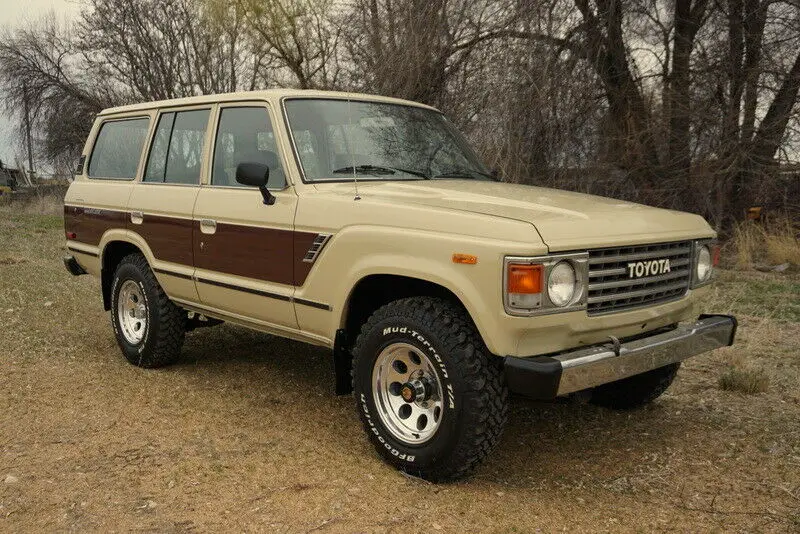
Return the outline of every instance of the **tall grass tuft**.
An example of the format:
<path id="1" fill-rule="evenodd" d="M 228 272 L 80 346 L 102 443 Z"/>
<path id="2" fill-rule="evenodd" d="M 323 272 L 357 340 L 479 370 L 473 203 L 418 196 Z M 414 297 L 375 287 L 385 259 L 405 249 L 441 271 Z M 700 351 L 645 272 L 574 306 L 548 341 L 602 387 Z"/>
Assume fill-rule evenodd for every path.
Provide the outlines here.
<path id="1" fill-rule="evenodd" d="M 62 196 L 49 193 L 39 195 L 38 194 L 22 197 L 13 197 L 10 195 L 4 195 L 6 202 L 0 203 L 9 215 L 19 214 L 24 215 L 43 215 L 54 216 L 63 215 L 64 206 Z"/>
<path id="2" fill-rule="evenodd" d="M 734 230 L 732 238 L 726 246 L 730 252 L 734 264 L 737 269 L 745 270 L 761 265 L 775 265 L 787 263 L 800 267 L 800 224 L 786 217 L 782 217 L 769 220 L 764 223 L 757 223 L 753 221 L 746 221 L 738 224 Z"/>
<path id="3" fill-rule="evenodd" d="M 63 214 L 63 199 L 58 196 L 50 194 L 35 196 L 25 203 L 24 208 L 25 212 L 29 214 L 44 215 L 59 215 Z"/>
<path id="4" fill-rule="evenodd" d="M 766 392 L 769 387 L 769 377 L 764 370 L 747 367 L 743 367 L 731 366 L 719 377 L 718 384 L 721 390 L 732 391 L 747 394 L 754 394 Z"/>

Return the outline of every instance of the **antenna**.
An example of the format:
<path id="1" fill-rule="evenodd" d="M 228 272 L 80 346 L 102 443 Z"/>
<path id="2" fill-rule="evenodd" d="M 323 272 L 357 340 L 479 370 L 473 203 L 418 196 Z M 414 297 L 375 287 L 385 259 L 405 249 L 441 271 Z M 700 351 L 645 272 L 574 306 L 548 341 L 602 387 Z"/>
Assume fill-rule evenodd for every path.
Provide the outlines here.
<path id="1" fill-rule="evenodd" d="M 356 201 L 361 199 L 361 198 L 358 192 L 357 174 L 355 160 L 355 149 L 354 144 L 348 143 L 348 148 L 350 148 L 351 160 L 354 181 L 355 195 L 354 200 Z M 348 105 L 348 124 L 350 128 L 351 134 L 353 134 L 351 105 L 351 101 L 348 97 L 347 101 Z"/>

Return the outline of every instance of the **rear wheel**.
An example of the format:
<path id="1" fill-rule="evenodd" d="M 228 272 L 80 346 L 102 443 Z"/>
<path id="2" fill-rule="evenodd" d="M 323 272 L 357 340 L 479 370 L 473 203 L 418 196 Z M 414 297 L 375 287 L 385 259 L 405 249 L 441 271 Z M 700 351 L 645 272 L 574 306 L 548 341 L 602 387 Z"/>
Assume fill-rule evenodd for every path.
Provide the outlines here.
<path id="1" fill-rule="evenodd" d="M 402 471 L 433 481 L 453 480 L 466 475 L 486 457 L 498 440 L 506 419 L 508 393 L 504 384 L 499 359 L 490 354 L 467 314 L 459 307 L 441 299 L 425 297 L 415 297 L 395 301 L 377 310 L 363 327 L 354 347 L 353 386 L 358 411 L 371 442 L 385 460 Z"/>
<path id="2" fill-rule="evenodd" d="M 130 254 L 121 260 L 115 271 L 111 289 L 111 309 L 112 325 L 119 345 L 128 362 L 141 367 L 152 368 L 174 363 L 179 357 L 185 334 L 187 317 L 185 311 L 171 302 L 157 281 L 145 258 L 140 254 Z"/>
<path id="3" fill-rule="evenodd" d="M 673 364 L 596 387 L 592 391 L 590 402 L 597 405 L 613 409 L 632 409 L 640 407 L 653 401 L 666 391 L 673 381 L 680 366 L 680 361 Z"/>

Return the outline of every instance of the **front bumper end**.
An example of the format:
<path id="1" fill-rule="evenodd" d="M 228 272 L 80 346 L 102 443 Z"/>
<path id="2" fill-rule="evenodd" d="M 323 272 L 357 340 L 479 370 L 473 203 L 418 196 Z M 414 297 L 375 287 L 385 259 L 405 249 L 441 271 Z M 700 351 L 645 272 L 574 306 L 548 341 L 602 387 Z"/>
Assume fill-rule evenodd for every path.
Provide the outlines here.
<path id="1" fill-rule="evenodd" d="M 621 341 L 610 337 L 610 342 L 548 356 L 539 356 L 528 358 L 506 357 L 504 362 L 506 381 L 511 391 L 537 399 L 551 399 L 639 374 L 674 363 L 720 347 L 732 345 L 736 334 L 737 324 L 735 317 L 724 315 L 701 315 L 695 322 L 681 323 L 675 328 Z"/>

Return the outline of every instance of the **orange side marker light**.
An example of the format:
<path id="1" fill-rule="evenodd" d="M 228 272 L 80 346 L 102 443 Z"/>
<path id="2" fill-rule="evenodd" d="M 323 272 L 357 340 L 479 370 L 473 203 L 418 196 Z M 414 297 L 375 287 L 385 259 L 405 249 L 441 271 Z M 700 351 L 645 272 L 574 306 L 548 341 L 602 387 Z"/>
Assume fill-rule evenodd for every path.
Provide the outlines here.
<path id="1" fill-rule="evenodd" d="M 455 253 L 452 256 L 453 263 L 461 264 L 465 264 L 472 265 L 477 264 L 478 259 L 477 256 L 467 254 Z"/>

